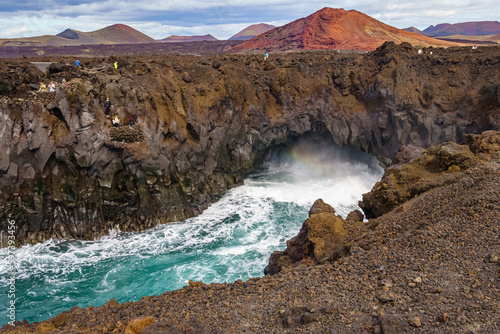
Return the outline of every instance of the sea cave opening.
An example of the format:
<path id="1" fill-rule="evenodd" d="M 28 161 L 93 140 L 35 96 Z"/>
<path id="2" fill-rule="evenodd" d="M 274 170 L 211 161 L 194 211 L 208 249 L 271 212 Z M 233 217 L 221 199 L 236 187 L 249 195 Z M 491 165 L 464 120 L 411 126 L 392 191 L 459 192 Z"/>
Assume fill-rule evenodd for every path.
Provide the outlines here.
<path id="1" fill-rule="evenodd" d="M 309 133 L 272 148 L 263 164 L 246 178 L 243 185 L 234 188 L 199 216 L 180 222 L 165 225 L 140 233 L 116 233 L 94 241 L 50 241 L 32 246 L 25 246 L 15 250 L 20 272 L 16 282 L 19 293 L 17 315 L 31 322 L 44 320 L 72 307 L 101 306 L 114 297 L 119 303 L 138 300 L 144 296 L 157 295 L 186 286 L 191 279 L 209 284 L 213 282 L 230 282 L 261 276 L 272 252 L 286 248 L 286 241 L 297 234 L 313 202 L 320 197 L 345 218 L 350 211 L 357 209 L 362 194 L 369 191 L 382 176 L 383 170 L 379 165 L 377 159 L 352 147 L 338 147 L 328 135 Z"/>

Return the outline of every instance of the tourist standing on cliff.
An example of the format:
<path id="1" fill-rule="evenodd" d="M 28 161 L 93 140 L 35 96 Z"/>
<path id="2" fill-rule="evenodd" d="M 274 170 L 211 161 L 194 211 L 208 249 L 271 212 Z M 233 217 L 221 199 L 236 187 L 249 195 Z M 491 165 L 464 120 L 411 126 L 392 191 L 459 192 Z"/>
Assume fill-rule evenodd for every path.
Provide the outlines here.
<path id="1" fill-rule="evenodd" d="M 108 97 L 104 103 L 105 113 L 105 114 L 108 119 L 109 117 L 109 116 L 111 105 L 111 101 L 110 103 L 109 99 Z"/>
<path id="2" fill-rule="evenodd" d="M 118 69 L 118 64 L 116 60 L 114 63 L 114 68 L 117 69 Z"/>
<path id="3" fill-rule="evenodd" d="M 77 69 L 80 69 L 81 62 L 78 60 L 75 61 L 75 67 L 76 65 Z"/>
<path id="4" fill-rule="evenodd" d="M 264 56 L 264 60 L 268 60 L 267 59 L 269 55 L 267 52 L 266 52 Z"/>
<path id="5" fill-rule="evenodd" d="M 56 90 L 56 86 L 52 80 L 49 85 L 48 84 L 49 92 L 55 92 Z"/>
<path id="6" fill-rule="evenodd" d="M 119 127 L 120 123 L 120 121 L 117 115 L 115 114 L 113 119 L 112 120 L 112 125 L 115 127 Z"/>

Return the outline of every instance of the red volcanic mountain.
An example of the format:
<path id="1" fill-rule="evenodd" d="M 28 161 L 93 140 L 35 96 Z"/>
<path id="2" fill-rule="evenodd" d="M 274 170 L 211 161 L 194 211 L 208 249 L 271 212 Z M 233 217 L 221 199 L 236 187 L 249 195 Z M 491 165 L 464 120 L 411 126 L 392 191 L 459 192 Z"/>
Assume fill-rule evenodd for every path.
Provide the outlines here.
<path id="1" fill-rule="evenodd" d="M 253 50 L 262 50 L 280 52 L 298 50 L 339 49 L 349 49 L 370 51 L 375 49 L 386 41 L 393 41 L 397 43 L 405 42 L 422 47 L 431 46 L 449 46 L 457 44 L 450 42 L 437 40 L 423 35 L 409 32 L 387 25 L 362 13 L 355 10 L 346 11 L 342 9 L 324 8 L 309 16 L 292 22 L 286 25 L 271 30 L 233 48 L 233 52 L 247 52 Z"/>
<path id="2" fill-rule="evenodd" d="M 169 43 L 176 42 L 189 42 L 210 41 L 218 41 L 218 39 L 209 34 L 205 35 L 199 36 L 181 36 L 173 35 L 168 37 L 164 39 L 158 40 L 160 42 L 171 42 Z"/>
<path id="3" fill-rule="evenodd" d="M 152 38 L 140 32 L 129 26 L 121 24 L 116 24 L 91 32 L 83 32 L 71 29 L 68 29 L 56 35 L 48 35 L 36 37 L 31 37 L 11 39 L 4 39 L 0 40 L 0 46 L 21 46 L 25 45 L 34 46 L 65 46 L 84 45 L 107 44 L 125 44 L 148 43 L 156 42 Z"/>
<path id="4" fill-rule="evenodd" d="M 231 40 L 247 40 L 266 32 L 274 28 L 275 28 L 275 26 L 263 23 L 259 24 L 255 24 L 248 27 L 244 29 L 230 38 L 228 39 Z"/>
<path id="5" fill-rule="evenodd" d="M 500 22 L 496 21 L 481 21 L 479 22 L 467 22 L 463 23 L 451 24 L 446 23 L 433 26 L 432 25 L 427 28 L 422 32 L 424 35 L 433 37 L 438 36 L 448 36 L 460 34 L 461 35 L 477 36 L 478 35 L 495 35 L 500 33 Z"/>

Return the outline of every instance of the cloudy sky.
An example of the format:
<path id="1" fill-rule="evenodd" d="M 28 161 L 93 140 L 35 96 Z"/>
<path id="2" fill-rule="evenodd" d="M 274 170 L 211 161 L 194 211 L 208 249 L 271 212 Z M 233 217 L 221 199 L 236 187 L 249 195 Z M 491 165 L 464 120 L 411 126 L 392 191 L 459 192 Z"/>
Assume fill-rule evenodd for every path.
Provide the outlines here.
<path id="1" fill-rule="evenodd" d="M 397 28 L 404 28 L 412 26 L 422 29 L 440 23 L 455 23 L 475 21 L 498 21 L 500 17 L 500 0 L 449 0 L 431 1 L 387 0 L 383 1 L 363 0 L 320 1 L 270 0 L 225 0 L 217 1 L 195 0 L 148 0 L 144 1 L 124 0 L 0 0 L 0 38 L 28 37 L 46 35 L 54 35 L 68 28 L 86 32 L 96 30 L 117 23 L 126 24 L 156 39 L 160 39 L 173 35 L 197 35 L 209 33 L 220 39 L 226 39 L 252 24 L 259 23 L 266 23 L 280 26 L 299 18 L 305 17 L 324 7 L 355 9 Z"/>

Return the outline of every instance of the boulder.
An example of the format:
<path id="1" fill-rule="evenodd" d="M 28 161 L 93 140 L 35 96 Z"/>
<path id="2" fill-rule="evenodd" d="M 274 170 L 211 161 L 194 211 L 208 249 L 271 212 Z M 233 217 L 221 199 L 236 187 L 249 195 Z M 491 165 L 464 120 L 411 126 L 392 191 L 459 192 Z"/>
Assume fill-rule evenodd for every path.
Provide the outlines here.
<path id="1" fill-rule="evenodd" d="M 46 333 L 51 332 L 57 329 L 55 327 L 53 324 L 45 322 L 43 322 L 38 325 L 36 329 L 37 332 Z"/>
<path id="2" fill-rule="evenodd" d="M 149 326 L 154 322 L 152 316 L 147 316 L 149 317 L 144 317 L 131 320 L 128 324 L 125 330 L 125 334 L 140 334 L 144 328 L 148 327 Z"/>
<path id="3" fill-rule="evenodd" d="M 402 146 L 395 154 L 393 163 L 396 164 L 403 164 L 408 162 L 414 159 L 421 157 L 425 149 L 412 145 L 408 145 L 406 146 Z"/>
<path id="4" fill-rule="evenodd" d="M 470 135 L 467 137 L 467 141 L 472 152 L 476 154 L 482 153 L 489 154 L 493 154 L 500 151 L 500 131 L 486 131 L 479 135 Z"/>
<path id="5" fill-rule="evenodd" d="M 283 252 L 277 251 L 271 255 L 269 262 L 264 271 L 265 274 L 273 275 L 281 271 L 281 268 L 301 262 L 310 263 L 322 263 L 336 259 L 340 256 L 343 249 L 343 244 L 345 236 L 344 221 L 341 216 L 335 216 L 335 210 L 329 205 L 318 199 L 313 205 L 310 211 L 310 216 L 303 224 L 298 234 L 291 239 L 287 241 L 287 247 Z"/>
<path id="6" fill-rule="evenodd" d="M 363 222 L 364 217 L 363 213 L 359 210 L 355 210 L 353 211 L 352 211 L 347 215 L 346 220 L 348 222 Z"/>

